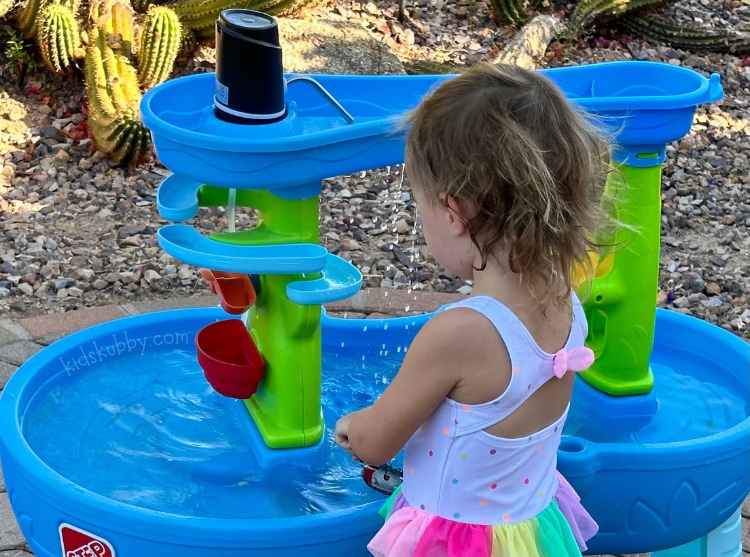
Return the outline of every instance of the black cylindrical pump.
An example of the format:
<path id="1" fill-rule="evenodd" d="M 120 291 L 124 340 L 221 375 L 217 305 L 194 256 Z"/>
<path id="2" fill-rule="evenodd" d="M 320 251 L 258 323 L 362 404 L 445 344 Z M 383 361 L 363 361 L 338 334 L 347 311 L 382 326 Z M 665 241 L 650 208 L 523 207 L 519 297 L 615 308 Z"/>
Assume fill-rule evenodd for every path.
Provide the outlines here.
<path id="1" fill-rule="evenodd" d="M 278 24 L 276 18 L 260 12 L 241 9 L 229 9 L 221 12 L 216 24 L 216 92 L 214 102 L 214 112 L 217 117 L 226 121 L 245 124 L 265 124 L 278 121 L 286 117 L 285 96 L 286 83 L 283 73 L 282 51 L 279 42 Z"/>

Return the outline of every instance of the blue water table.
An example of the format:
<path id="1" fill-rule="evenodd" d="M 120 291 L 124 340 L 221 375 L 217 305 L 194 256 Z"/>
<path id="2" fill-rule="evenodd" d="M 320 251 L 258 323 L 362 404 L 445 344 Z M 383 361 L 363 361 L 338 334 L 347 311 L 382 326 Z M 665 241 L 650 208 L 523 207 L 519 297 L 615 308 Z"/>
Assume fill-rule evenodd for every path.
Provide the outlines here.
<path id="1" fill-rule="evenodd" d="M 358 270 L 318 246 L 318 198 L 323 178 L 404 162 L 404 135 L 394 129 L 403 113 L 448 76 L 316 76 L 314 81 L 287 76 L 286 117 L 275 123 L 247 127 L 217 119 L 213 111 L 214 75 L 202 74 L 172 80 L 146 93 L 141 106 L 143 123 L 151 130 L 157 156 L 174 174 L 164 180 L 158 192 L 159 212 L 173 223 L 159 230 L 159 245 L 174 257 L 200 268 L 222 308 L 176 310 L 120 319 L 76 333 L 37 353 L 14 374 L 0 398 L 0 456 L 11 503 L 25 537 L 37 556 L 59 556 L 84 548 L 96 555 L 267 556 L 366 556 L 366 543 L 382 523 L 378 511 L 384 499 L 360 480 L 361 469 L 333 446 L 330 428 L 339 415 L 372 402 L 396 370 L 412 338 L 430 315 L 376 321 L 327 318 L 320 305 L 355 294 L 362 282 Z M 597 366 L 576 383 L 571 413 L 559 455 L 559 466 L 602 529 L 589 545 L 591 554 L 650 552 L 661 557 L 740 557 L 739 508 L 749 489 L 748 344 L 728 332 L 688 316 L 655 309 L 658 271 L 660 175 L 666 144 L 688 133 L 696 106 L 722 98 L 718 75 L 709 79 L 684 68 L 648 62 L 620 62 L 543 71 L 574 103 L 593 112 L 619 134 L 616 161 L 630 188 L 616 209 L 621 220 L 639 224 L 641 235 L 629 239 L 629 248 L 601 261 L 586 305 Z M 230 222 L 238 205 L 258 209 L 258 226 L 204 237 L 188 224 L 203 206 L 226 206 Z"/>

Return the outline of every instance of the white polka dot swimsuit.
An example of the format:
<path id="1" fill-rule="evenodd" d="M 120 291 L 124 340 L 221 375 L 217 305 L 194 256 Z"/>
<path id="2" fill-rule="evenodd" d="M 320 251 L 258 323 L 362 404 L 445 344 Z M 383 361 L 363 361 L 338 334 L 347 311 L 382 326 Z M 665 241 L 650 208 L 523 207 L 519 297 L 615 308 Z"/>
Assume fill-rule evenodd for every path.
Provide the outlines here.
<path id="1" fill-rule="evenodd" d="M 437 516 L 463 523 L 492 525 L 520 523 L 536 516 L 550 504 L 558 488 L 558 478 L 556 472 L 557 452 L 567 411 L 554 423 L 539 432 L 522 439 L 507 439 L 494 436 L 483 430 L 507 417 L 522 405 L 537 389 L 554 376 L 553 365 L 556 355 L 542 351 L 520 320 L 506 307 L 492 297 L 477 296 L 446 306 L 442 311 L 460 307 L 472 309 L 482 314 L 496 327 L 509 352 L 513 375 L 507 390 L 495 400 L 482 404 L 468 405 L 446 398 L 432 415 L 411 438 L 405 449 L 403 495 L 410 506 Z M 573 294 L 573 320 L 568 340 L 558 355 L 582 347 L 587 333 L 586 321 L 579 299 Z"/>

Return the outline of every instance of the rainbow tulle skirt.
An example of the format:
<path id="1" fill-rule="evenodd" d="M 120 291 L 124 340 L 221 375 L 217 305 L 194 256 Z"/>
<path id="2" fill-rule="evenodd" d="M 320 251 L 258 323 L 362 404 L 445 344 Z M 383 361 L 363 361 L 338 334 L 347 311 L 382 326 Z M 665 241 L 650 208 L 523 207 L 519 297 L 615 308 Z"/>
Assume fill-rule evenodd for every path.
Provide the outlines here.
<path id="1" fill-rule="evenodd" d="M 444 518 L 410 506 L 399 490 L 394 493 L 380 512 L 387 517 L 383 527 L 368 545 L 370 552 L 377 557 L 579 557 L 586 548 L 585 542 L 595 534 L 598 528 L 596 524 L 582 506 L 574 490 L 560 475 L 559 487 L 551 503 L 540 513 L 531 519 L 514 524 L 488 525 L 467 524 Z"/>

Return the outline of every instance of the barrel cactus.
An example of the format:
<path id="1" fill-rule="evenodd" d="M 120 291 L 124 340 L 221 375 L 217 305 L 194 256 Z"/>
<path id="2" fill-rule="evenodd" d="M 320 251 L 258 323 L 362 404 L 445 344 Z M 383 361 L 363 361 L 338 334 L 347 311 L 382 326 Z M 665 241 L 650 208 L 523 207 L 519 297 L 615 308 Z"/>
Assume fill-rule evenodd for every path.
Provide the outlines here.
<path id="1" fill-rule="evenodd" d="M 52 3 L 43 8 L 39 16 L 37 35 L 37 41 L 45 64 L 55 72 L 62 73 L 69 71 L 74 67 L 76 59 L 82 56 L 81 40 L 78 23 L 74 14 L 69 7 L 58 3 Z"/>
<path id="2" fill-rule="evenodd" d="M 181 45 L 181 26 L 178 16 L 171 9 L 161 6 L 151 6 L 144 20 L 138 55 L 138 77 L 139 83 L 142 87 L 149 88 L 166 80 L 170 74 Z"/>
<path id="3" fill-rule="evenodd" d="M 131 164 L 140 162 L 149 152 L 149 133 L 139 120 L 139 105 L 141 97 L 136 70 L 129 61 L 127 44 L 122 38 L 132 27 L 132 10 L 121 2 L 114 1 L 109 16 L 105 15 L 99 18 L 97 27 L 93 31 L 92 42 L 85 51 L 85 73 L 86 91 L 89 102 L 89 127 L 98 148 L 105 152 L 117 163 Z"/>

